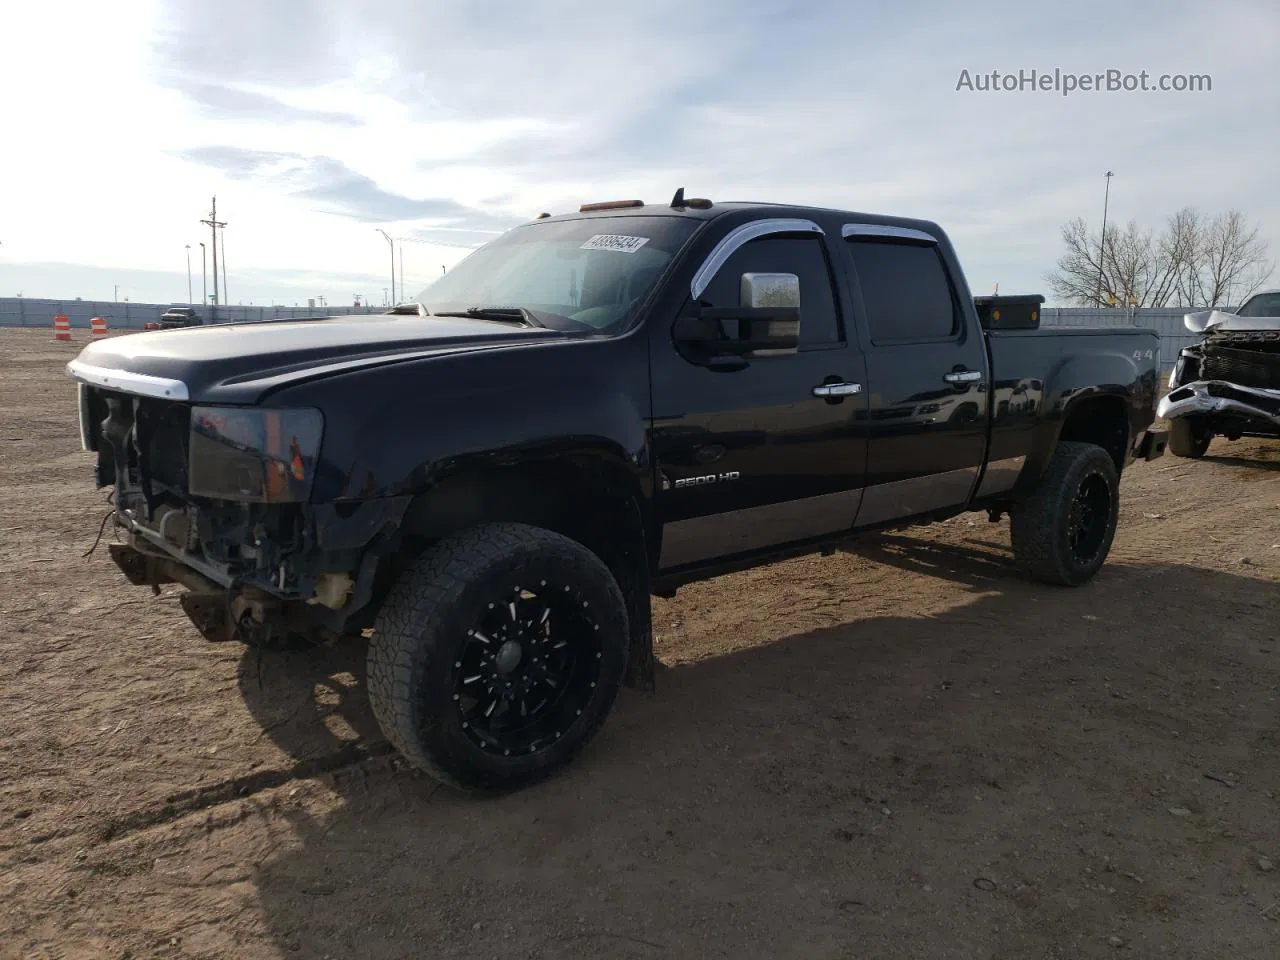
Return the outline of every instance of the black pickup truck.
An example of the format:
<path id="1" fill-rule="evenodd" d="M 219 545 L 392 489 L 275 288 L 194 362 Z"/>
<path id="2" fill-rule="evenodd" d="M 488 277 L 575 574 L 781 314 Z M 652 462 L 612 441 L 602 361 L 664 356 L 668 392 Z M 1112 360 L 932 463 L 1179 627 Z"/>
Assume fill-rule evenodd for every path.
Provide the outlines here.
<path id="1" fill-rule="evenodd" d="M 368 638 L 369 697 L 387 737 L 413 764 L 454 785 L 487 788 L 527 784 L 567 761 L 599 730 L 621 684 L 652 684 L 650 600 L 691 581 L 832 545 L 852 533 L 981 511 L 1010 517 L 1014 555 L 1032 578 L 1072 586 L 1090 579 L 1106 559 L 1117 522 L 1119 473 L 1134 459 L 1160 456 L 1166 439 L 1151 427 L 1159 382 L 1157 334 L 1136 329 L 1037 330 L 1037 303 L 972 298 L 948 238 L 935 223 L 825 209 L 684 199 L 682 190 L 669 205 L 606 203 L 524 224 L 477 250 L 420 295 L 420 312 L 137 334 L 90 344 L 68 368 L 78 382 L 83 447 L 97 453 L 97 483 L 114 486 L 115 520 L 126 536 L 111 554 L 133 584 L 183 583 L 183 605 L 205 637 L 267 645 L 307 638 Z"/>

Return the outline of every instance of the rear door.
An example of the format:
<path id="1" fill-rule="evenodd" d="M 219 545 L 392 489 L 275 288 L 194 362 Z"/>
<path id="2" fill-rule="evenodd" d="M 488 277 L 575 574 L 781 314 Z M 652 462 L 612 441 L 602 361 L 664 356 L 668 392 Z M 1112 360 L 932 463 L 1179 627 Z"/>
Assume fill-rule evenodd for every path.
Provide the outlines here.
<path id="1" fill-rule="evenodd" d="M 706 259 L 713 274 L 696 293 L 696 301 L 715 307 L 737 306 L 742 273 L 796 273 L 801 287 L 801 344 L 797 354 L 753 360 L 743 369 L 720 371 L 690 362 L 673 347 L 669 321 L 650 325 L 654 416 L 652 442 L 660 480 L 655 502 L 664 533 L 659 567 L 666 570 L 754 552 L 851 528 L 857 511 L 866 449 L 858 415 L 867 407 L 862 385 L 865 370 L 861 350 L 846 337 L 831 261 L 833 250 L 815 222 L 781 220 L 750 223 L 746 232 L 734 232 Z M 843 395 L 825 396 L 822 388 L 844 383 Z"/>
<path id="2" fill-rule="evenodd" d="M 861 340 L 866 351 L 868 388 L 867 430 L 869 437 L 866 489 L 857 522 L 859 526 L 883 523 L 968 503 L 981 470 L 987 445 L 989 386 L 986 349 L 981 330 L 969 324 L 960 300 L 968 291 L 952 277 L 935 237 L 924 231 L 856 223 L 842 227 Z"/>

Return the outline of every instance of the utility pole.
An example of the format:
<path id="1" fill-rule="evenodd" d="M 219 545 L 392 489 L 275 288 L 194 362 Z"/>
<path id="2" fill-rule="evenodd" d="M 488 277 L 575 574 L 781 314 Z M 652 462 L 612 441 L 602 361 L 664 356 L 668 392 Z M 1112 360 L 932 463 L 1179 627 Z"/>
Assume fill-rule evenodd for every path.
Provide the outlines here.
<path id="1" fill-rule="evenodd" d="M 202 305 L 206 308 L 208 305 L 207 279 L 208 277 L 207 268 L 207 248 L 205 243 L 200 242 L 200 246 L 202 250 Z"/>
<path id="2" fill-rule="evenodd" d="M 401 244 L 399 251 L 400 283 L 400 300 L 403 301 L 405 295 L 404 284 L 403 251 L 403 245 Z"/>
<path id="3" fill-rule="evenodd" d="M 377 228 L 377 232 L 382 234 L 389 244 L 391 255 L 391 286 L 390 290 L 391 296 L 391 305 L 394 306 L 395 298 L 395 279 L 396 275 L 395 262 L 395 245 L 393 240 L 382 228 Z"/>
<path id="4" fill-rule="evenodd" d="M 212 210 L 209 218 L 199 221 L 211 227 L 211 234 L 214 284 L 213 305 L 215 314 L 219 302 L 218 291 L 218 248 L 217 241 L 218 229 L 227 225 L 217 220 L 216 207 L 216 195 L 212 200 Z"/>
<path id="5" fill-rule="evenodd" d="M 1104 213 L 1102 221 L 1102 231 L 1100 243 L 1100 258 L 1097 284 L 1095 294 L 1095 306 L 1101 307 L 1101 291 L 1105 261 L 1106 239 L 1105 235 L 1109 197 L 1109 184 L 1113 175 L 1113 171 L 1107 171 L 1105 175 L 1106 181 L 1106 187 L 1104 195 Z"/>
<path id="6" fill-rule="evenodd" d="M 225 229 L 221 231 L 222 255 L 222 281 L 223 285 L 222 296 L 222 302 L 228 306 L 231 306 L 227 292 L 226 275 L 225 237 Z"/>
<path id="7" fill-rule="evenodd" d="M 193 304 L 193 292 L 191 266 L 191 244 L 185 245 L 187 264 L 188 286 L 188 304 Z"/>

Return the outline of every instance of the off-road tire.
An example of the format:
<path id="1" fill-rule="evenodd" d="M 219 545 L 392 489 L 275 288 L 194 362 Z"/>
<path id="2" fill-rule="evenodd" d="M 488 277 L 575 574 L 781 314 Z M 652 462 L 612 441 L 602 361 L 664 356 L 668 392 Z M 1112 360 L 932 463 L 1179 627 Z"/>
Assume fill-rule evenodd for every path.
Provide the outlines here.
<path id="1" fill-rule="evenodd" d="M 1018 564 L 1034 579 L 1056 585 L 1077 586 L 1092 578 L 1104 563 L 1113 541 L 1119 510 L 1119 476 L 1114 461 L 1104 449 L 1094 444 L 1068 441 L 1059 443 L 1039 485 L 1031 495 L 1015 504 L 1010 511 L 1012 546 Z M 1100 540 L 1096 550 L 1083 557 L 1073 550 L 1071 524 L 1074 502 L 1086 489 L 1090 496 L 1100 498 L 1103 488 L 1106 492 L 1105 514 L 1101 514 Z"/>
<path id="2" fill-rule="evenodd" d="M 516 523 L 484 524 L 443 539 L 427 550 L 394 584 L 376 619 L 368 653 L 368 692 L 375 717 L 390 742 L 410 764 L 444 783 L 465 790 L 506 790 L 537 782 L 572 760 L 596 734 L 613 706 L 628 660 L 629 626 L 625 600 L 611 572 L 595 554 L 574 540 L 544 529 Z M 568 586 L 594 620 L 599 651 L 598 675 L 579 714 L 552 744 L 521 756 L 503 756 L 479 745 L 469 736 L 454 697 L 460 675 L 456 665 L 478 616 L 511 585 L 532 584 L 544 578 Z"/>
<path id="3" fill-rule="evenodd" d="M 1178 457 L 1196 459 L 1202 458 L 1206 453 L 1213 437 L 1212 433 L 1201 423 L 1192 418 L 1178 418 L 1170 421 L 1168 448 L 1170 452 Z"/>

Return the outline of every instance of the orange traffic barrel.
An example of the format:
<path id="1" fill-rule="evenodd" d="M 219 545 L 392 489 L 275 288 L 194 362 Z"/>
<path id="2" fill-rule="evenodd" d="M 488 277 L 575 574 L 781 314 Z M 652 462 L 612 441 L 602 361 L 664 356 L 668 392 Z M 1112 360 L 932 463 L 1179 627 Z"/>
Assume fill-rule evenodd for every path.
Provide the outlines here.
<path id="1" fill-rule="evenodd" d="M 56 341 L 67 342 L 71 341 L 70 325 L 69 316 L 62 314 L 58 314 L 53 317 L 54 333 L 53 339 Z"/>
<path id="2" fill-rule="evenodd" d="M 108 322 L 106 317 L 95 316 L 90 319 L 90 333 L 91 339 L 99 339 L 108 335 Z"/>

